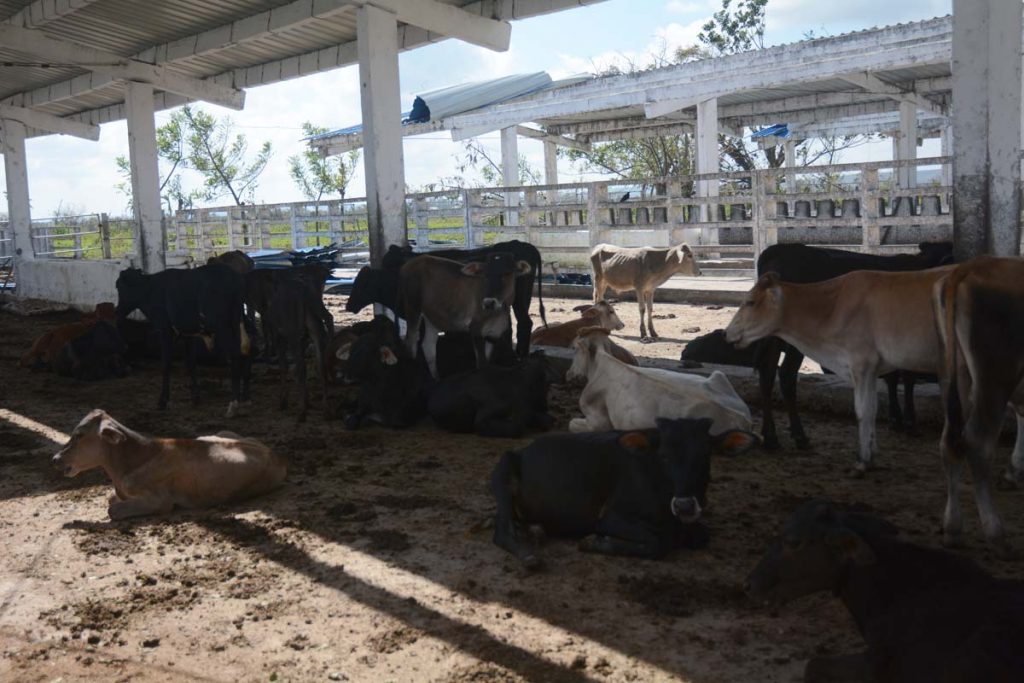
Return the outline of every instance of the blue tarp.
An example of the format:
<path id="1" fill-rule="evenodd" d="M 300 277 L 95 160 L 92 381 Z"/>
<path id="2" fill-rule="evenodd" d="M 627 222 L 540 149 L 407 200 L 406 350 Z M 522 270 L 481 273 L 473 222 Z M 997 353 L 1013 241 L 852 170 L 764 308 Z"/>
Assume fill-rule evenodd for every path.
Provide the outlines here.
<path id="1" fill-rule="evenodd" d="M 764 138 L 773 136 L 783 138 L 790 138 L 790 132 L 787 124 L 777 124 L 772 126 L 767 127 L 754 131 L 751 135 L 752 139 Z"/>

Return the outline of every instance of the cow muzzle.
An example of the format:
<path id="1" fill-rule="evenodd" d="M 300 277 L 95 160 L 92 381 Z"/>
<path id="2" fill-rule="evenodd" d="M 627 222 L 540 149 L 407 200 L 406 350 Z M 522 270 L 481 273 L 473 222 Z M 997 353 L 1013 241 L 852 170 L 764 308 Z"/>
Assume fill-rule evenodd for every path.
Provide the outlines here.
<path id="1" fill-rule="evenodd" d="M 501 304 L 497 299 L 488 297 L 483 299 L 482 306 L 485 311 L 495 311 L 501 308 Z"/>
<path id="2" fill-rule="evenodd" d="M 673 497 L 670 504 L 671 513 L 680 521 L 684 523 L 691 523 L 696 522 L 700 518 L 702 511 L 701 507 L 698 501 L 695 497 Z"/>
<path id="3" fill-rule="evenodd" d="M 51 458 L 51 462 L 55 469 L 57 469 L 64 477 L 74 477 L 77 473 L 77 472 L 73 465 L 65 461 L 63 457 L 64 453 L 63 451 L 58 453 Z"/>

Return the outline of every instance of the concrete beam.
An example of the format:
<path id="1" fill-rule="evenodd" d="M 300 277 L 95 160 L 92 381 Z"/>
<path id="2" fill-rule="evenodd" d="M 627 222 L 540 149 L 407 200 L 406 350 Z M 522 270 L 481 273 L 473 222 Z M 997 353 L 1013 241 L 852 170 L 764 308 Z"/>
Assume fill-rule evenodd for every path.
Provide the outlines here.
<path id="1" fill-rule="evenodd" d="M 52 133 L 64 134 L 95 141 L 99 139 L 100 130 L 98 126 L 56 116 L 35 110 L 5 105 L 0 105 L 0 119 L 19 121 L 28 127 Z"/>
<path id="2" fill-rule="evenodd" d="M 25 147 L 26 125 L 18 120 L 0 120 L 0 149 L 4 158 L 8 215 L 8 221 L 12 235 L 11 251 L 21 260 L 31 260 L 35 258 L 31 235 L 31 216 L 26 151 Z"/>
<path id="3" fill-rule="evenodd" d="M 558 135 L 553 135 L 541 130 L 520 125 L 515 127 L 516 133 L 521 136 L 550 142 L 557 145 L 588 152 L 592 149 L 589 143 Z"/>
<path id="4" fill-rule="evenodd" d="M 1022 3 L 1002 0 L 953 0 L 953 62 L 954 208 L 953 236 L 956 258 L 960 260 L 987 253 L 1003 256 L 1018 256 L 1020 252 L 1019 197 L 1021 130 L 1021 65 Z"/>
<path id="5" fill-rule="evenodd" d="M 162 222 L 162 210 L 159 189 L 159 176 L 154 113 L 153 88 L 150 84 L 128 82 L 125 91 L 128 120 L 129 157 L 131 170 L 132 200 L 135 222 L 137 251 L 144 272 L 153 273 L 162 271 L 165 267 L 165 241 Z"/>
<path id="6" fill-rule="evenodd" d="M 841 79 L 872 93 L 885 94 L 900 102 L 906 102 L 914 104 L 918 109 L 937 115 L 944 116 L 948 113 L 943 105 L 932 101 L 922 95 L 895 84 L 884 81 L 873 74 L 868 72 L 857 72 L 842 75 Z"/>
<path id="7" fill-rule="evenodd" d="M 457 7 L 434 0 L 368 0 L 374 5 L 392 12 L 397 15 L 399 21 L 420 27 L 431 32 L 455 38 L 496 51 L 505 51 L 509 49 L 511 26 L 507 21 L 496 20 L 469 13 Z M 369 3 L 357 1 L 352 4 L 364 5 Z"/>
<path id="8" fill-rule="evenodd" d="M 96 2 L 98 0 L 36 0 L 7 19 L 4 23 L 27 28 L 36 28 L 74 13 Z"/>
<path id="9" fill-rule="evenodd" d="M 357 15 L 358 49 L 362 115 L 365 139 L 364 156 L 371 264 L 378 267 L 389 245 L 404 246 L 407 242 L 404 166 L 400 110 L 400 94 L 397 35 L 397 15 L 371 5 L 359 7 Z"/>

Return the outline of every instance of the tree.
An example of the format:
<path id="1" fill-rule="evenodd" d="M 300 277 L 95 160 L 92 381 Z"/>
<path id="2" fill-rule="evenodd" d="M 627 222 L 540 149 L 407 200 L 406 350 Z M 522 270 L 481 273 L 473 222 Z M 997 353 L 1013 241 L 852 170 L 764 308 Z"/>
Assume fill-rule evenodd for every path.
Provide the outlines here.
<path id="1" fill-rule="evenodd" d="M 352 150 L 342 155 L 331 157 L 322 157 L 316 149 L 310 146 L 301 154 L 289 157 L 289 174 L 306 198 L 315 201 L 321 200 L 325 194 L 338 194 L 343 200 L 360 158 L 360 150 Z M 302 127 L 305 136 L 309 137 L 327 132 L 327 128 L 316 126 L 307 121 Z"/>
<path id="2" fill-rule="evenodd" d="M 478 172 L 486 185 L 501 186 L 505 185 L 503 170 L 500 160 L 495 160 L 485 146 L 477 138 L 472 138 L 465 141 L 463 147 L 463 155 L 457 159 L 459 173 L 464 173 L 468 170 L 474 170 Z M 532 167 L 523 155 L 518 155 L 518 181 L 520 185 L 540 184 L 540 173 Z"/>
<path id="3" fill-rule="evenodd" d="M 210 201 L 229 194 L 237 206 L 242 206 L 247 200 L 252 201 L 258 179 L 266 167 L 272 152 L 271 142 L 266 141 L 261 145 L 254 159 L 247 161 L 248 142 L 244 134 L 234 132 L 234 124 L 230 118 L 218 119 L 209 113 L 186 106 L 180 110 L 187 125 L 187 159 L 190 167 L 203 176 L 202 188 L 195 193 L 200 199 Z"/>
<path id="4" fill-rule="evenodd" d="M 701 45 L 710 50 L 713 56 L 721 56 L 749 50 L 763 48 L 763 43 L 765 28 L 765 10 L 769 0 L 737 0 L 735 8 L 731 8 L 732 0 L 722 0 L 722 6 L 703 26 L 697 38 Z"/>

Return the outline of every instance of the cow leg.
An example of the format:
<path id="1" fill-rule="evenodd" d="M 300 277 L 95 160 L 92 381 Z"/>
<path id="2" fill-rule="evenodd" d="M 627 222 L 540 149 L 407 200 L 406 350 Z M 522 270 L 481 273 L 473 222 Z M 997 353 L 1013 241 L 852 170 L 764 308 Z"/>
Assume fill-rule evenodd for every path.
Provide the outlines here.
<path id="1" fill-rule="evenodd" d="M 307 366 L 305 356 L 305 344 L 306 340 L 305 335 L 299 334 L 292 338 L 290 345 L 291 353 L 295 360 L 296 376 L 300 399 L 300 409 L 297 421 L 301 423 L 305 421 L 308 409 L 307 370 Z"/>
<path id="2" fill-rule="evenodd" d="M 516 341 L 515 352 L 519 357 L 524 358 L 529 355 L 530 345 L 530 339 L 533 327 L 532 319 L 529 312 L 530 296 L 520 297 L 518 289 L 516 299 L 513 303 L 513 310 L 516 321 Z M 511 346 L 511 324 L 502 337 L 502 343 Z M 532 293 L 533 277 L 529 276 L 530 284 Z M 520 300 L 524 298 L 525 302 Z"/>
<path id="3" fill-rule="evenodd" d="M 493 541 L 497 545 L 518 558 L 527 569 L 535 569 L 541 565 L 541 560 L 532 544 L 530 535 L 516 513 L 517 506 L 515 502 L 518 497 L 520 486 L 519 455 L 515 452 L 506 452 L 499 461 L 491 476 L 491 488 L 497 504 Z"/>
<path id="4" fill-rule="evenodd" d="M 799 370 L 805 356 L 794 347 L 790 346 L 786 351 L 782 364 L 778 368 L 778 372 L 780 388 L 788 414 L 790 435 L 799 449 L 807 449 L 811 446 L 803 427 L 798 408 L 796 387 L 798 380 Z M 769 389 L 769 401 L 771 393 Z M 777 356 L 775 362 L 778 362 Z"/>
<path id="5" fill-rule="evenodd" d="M 606 284 L 604 278 L 595 272 L 593 275 L 593 301 L 595 304 L 603 299 L 606 288 Z"/>
<path id="6" fill-rule="evenodd" d="M 898 431 L 903 429 L 903 412 L 900 407 L 898 396 L 898 387 L 901 372 L 897 371 L 886 374 L 882 377 L 886 383 L 888 398 L 888 403 L 889 423 L 891 428 Z"/>
<path id="7" fill-rule="evenodd" d="M 638 310 L 640 323 L 640 341 L 643 343 L 648 343 L 653 340 L 647 335 L 647 328 L 644 321 L 645 305 L 644 297 L 639 289 L 636 293 L 637 297 Z"/>
<path id="8" fill-rule="evenodd" d="M 596 525 L 595 534 L 582 540 L 579 545 L 580 551 L 604 554 L 643 557 L 655 559 L 664 556 L 668 549 L 658 536 L 645 525 L 627 520 L 613 509 L 607 509 Z"/>
<path id="9" fill-rule="evenodd" d="M 407 311 L 408 316 L 406 320 L 407 324 L 404 340 L 406 347 L 412 358 L 416 358 L 418 354 L 421 322 L 421 316 L 418 310 L 412 311 L 407 304 Z M 431 371 L 434 377 L 437 377 L 436 373 L 436 369 L 432 367 Z M 426 348 L 424 352 L 426 356 Z"/>
<path id="10" fill-rule="evenodd" d="M 756 359 L 759 378 L 763 419 L 762 434 L 764 447 L 768 450 L 777 450 L 780 446 L 777 435 L 772 404 L 772 398 L 776 372 L 782 373 L 778 366 L 779 358 L 781 354 L 781 343 L 776 337 L 766 339 Z"/>
<path id="11" fill-rule="evenodd" d="M 197 373 L 197 343 L 203 343 L 195 338 L 186 337 L 185 341 L 186 345 L 186 351 L 185 358 L 186 370 L 189 377 L 190 387 L 190 398 L 193 405 L 198 405 L 200 401 Z"/>
<path id="12" fill-rule="evenodd" d="M 278 354 L 280 394 L 279 399 L 279 409 L 283 411 L 287 409 L 289 389 L 288 378 L 288 367 L 287 354 L 282 352 Z M 283 336 L 274 334 L 275 345 L 278 350 L 282 350 L 287 348 L 287 341 Z"/>
<path id="13" fill-rule="evenodd" d="M 1004 544 L 1003 527 L 992 494 L 989 462 L 995 447 L 1004 417 L 1006 404 L 1005 395 L 1000 396 L 998 391 L 985 392 L 973 390 L 972 395 L 973 403 L 970 417 L 965 425 L 964 436 L 968 463 L 970 467 L 976 502 L 981 520 L 983 531 L 987 539 L 1001 549 Z M 981 381 L 975 387 L 986 386 Z"/>
<path id="14" fill-rule="evenodd" d="M 1015 405 L 1017 430 L 1015 446 L 1011 458 L 1010 466 L 1004 474 L 1004 481 L 1010 484 L 1013 488 L 1017 488 L 1024 484 L 1024 404 Z"/>
<path id="15" fill-rule="evenodd" d="M 240 323 L 227 325 L 222 333 L 225 343 L 229 365 L 232 397 L 229 403 L 226 414 L 229 419 L 238 415 L 241 396 L 242 365 Z"/>
<path id="16" fill-rule="evenodd" d="M 159 337 L 160 343 L 162 370 L 162 383 L 158 401 L 158 409 L 166 409 L 169 398 L 170 377 L 173 351 L 173 334 L 170 328 L 160 330 Z"/>
<path id="17" fill-rule="evenodd" d="M 903 372 L 904 402 L 904 428 L 907 433 L 914 436 L 921 435 L 917 426 L 916 411 L 914 400 L 914 390 L 917 374 L 910 372 Z"/>
<path id="18" fill-rule="evenodd" d="M 173 509 L 173 501 L 166 498 L 135 498 L 127 500 L 111 500 L 108 506 L 108 514 L 111 520 L 120 520 L 128 518 L 156 514 L 169 514 Z"/>
<path id="19" fill-rule="evenodd" d="M 654 289 L 650 289 L 644 293 L 644 297 L 646 308 L 649 333 L 652 338 L 657 339 L 659 335 L 657 333 L 654 328 L 653 319 L 653 307 Z"/>
<path id="20" fill-rule="evenodd" d="M 437 346 L 439 334 L 439 330 L 428 321 L 424 319 L 424 327 L 422 347 L 424 356 L 431 374 L 435 378 L 439 377 L 437 366 Z M 480 362 L 479 355 L 477 356 L 478 368 Z M 474 338 L 474 351 L 476 342 Z"/>
<path id="21" fill-rule="evenodd" d="M 859 475 L 864 473 L 872 465 L 872 457 L 876 449 L 875 440 L 875 422 L 877 411 L 877 391 L 876 387 L 877 375 L 872 367 L 860 366 L 854 366 L 851 370 L 851 376 L 854 386 L 855 408 L 858 420 L 859 432 L 859 445 L 858 460 L 855 466 L 855 473 Z"/>
<path id="22" fill-rule="evenodd" d="M 488 363 L 489 356 L 487 347 L 488 343 L 482 335 L 479 330 L 471 330 L 471 339 L 476 360 L 476 365 L 477 369 L 485 367 Z"/>

